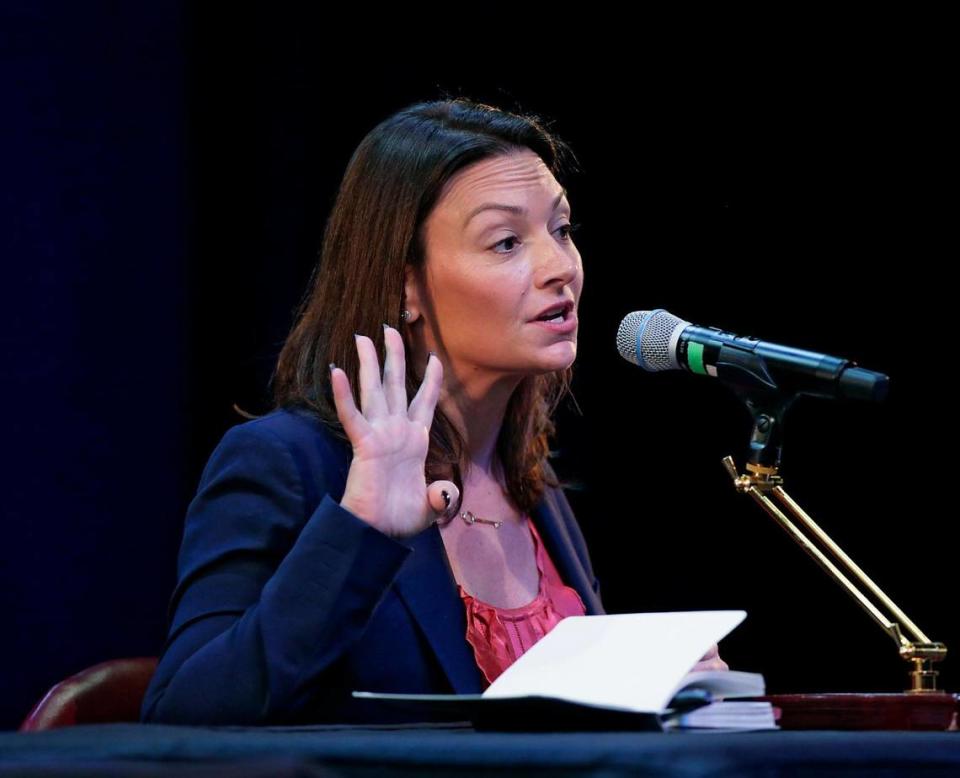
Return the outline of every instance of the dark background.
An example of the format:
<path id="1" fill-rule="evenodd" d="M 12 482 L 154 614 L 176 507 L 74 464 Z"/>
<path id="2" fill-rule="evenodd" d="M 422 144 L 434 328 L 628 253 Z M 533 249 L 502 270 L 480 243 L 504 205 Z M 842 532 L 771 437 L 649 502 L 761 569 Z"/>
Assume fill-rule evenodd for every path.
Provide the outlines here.
<path id="1" fill-rule="evenodd" d="M 543 115 L 576 150 L 583 172 L 568 182 L 585 270 L 575 394 L 583 416 L 569 403 L 559 411 L 559 473 L 584 485 L 568 493 L 591 548 L 609 612 L 744 608 L 750 616 L 721 647 L 732 667 L 764 672 L 770 691 L 896 691 L 906 682 L 894 644 L 747 498 L 736 494 L 719 461 L 728 453 L 743 461 L 750 419 L 734 397 L 714 381 L 682 374 L 646 374 L 620 359 L 613 344 L 618 323 L 628 311 L 661 307 L 696 322 L 841 356 L 892 376 L 890 398 L 879 407 L 800 400 L 789 417 L 783 469 L 789 490 L 933 639 L 957 646 L 950 533 L 952 413 L 949 265 L 956 243 L 943 237 L 957 197 L 935 46 L 866 45 L 861 38 L 745 47 L 724 40 L 711 47 L 601 45 L 597 56 L 579 56 L 579 43 L 541 31 L 531 38 L 496 29 L 482 42 L 408 46 L 375 62 L 363 35 L 331 51 L 326 19 L 294 6 L 219 14 L 211 8 L 97 3 L 57 8 L 14 3 L 2 12 L 0 159 L 2 207 L 2 380 L 5 417 L 0 585 L 0 727 L 13 728 L 50 684 L 99 660 L 160 652 L 184 513 L 206 459 L 241 407 L 259 414 L 270 409 L 266 383 L 315 259 L 322 227 L 349 156 L 364 134 L 390 113 L 416 100 L 461 95 Z M 955 691 L 960 675 L 948 658 L 942 684 Z M 411 50 L 432 53 L 411 65 Z"/>

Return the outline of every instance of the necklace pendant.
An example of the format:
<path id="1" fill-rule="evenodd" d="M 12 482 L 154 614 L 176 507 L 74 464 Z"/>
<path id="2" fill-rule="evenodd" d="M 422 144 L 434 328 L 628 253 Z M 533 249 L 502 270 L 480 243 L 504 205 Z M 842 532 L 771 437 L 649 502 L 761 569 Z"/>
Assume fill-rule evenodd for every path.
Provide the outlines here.
<path id="1" fill-rule="evenodd" d="M 473 524 L 479 522 L 489 524 L 494 526 L 494 528 L 499 529 L 503 523 L 502 520 L 490 520 L 477 516 L 470 511 L 463 511 L 460 515 L 467 524 Z"/>

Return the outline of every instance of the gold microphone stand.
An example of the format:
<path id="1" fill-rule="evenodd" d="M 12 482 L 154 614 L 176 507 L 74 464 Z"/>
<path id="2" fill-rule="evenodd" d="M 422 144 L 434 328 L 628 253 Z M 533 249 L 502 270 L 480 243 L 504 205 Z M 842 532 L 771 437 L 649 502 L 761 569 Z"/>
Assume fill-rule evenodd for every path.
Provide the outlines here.
<path id="1" fill-rule="evenodd" d="M 765 698 L 781 711 L 780 726 L 785 729 L 957 730 L 959 696 L 938 691 L 934 664 L 944 659 L 947 650 L 945 644 L 931 641 L 813 520 L 783 489 L 779 466 L 782 444 L 783 417 L 793 400 L 792 396 L 767 392 L 740 391 L 740 395 L 753 415 L 754 423 L 746 472 L 740 475 L 731 456 L 724 458 L 723 463 L 738 491 L 749 494 L 830 576 L 834 578 L 896 643 L 901 657 L 908 662 L 910 679 L 908 691 L 899 694 L 865 693 L 787 694 L 769 695 Z M 771 494 L 795 518 L 796 523 L 770 498 Z M 838 563 L 858 581 L 862 590 L 839 569 Z M 887 612 L 887 616 L 866 594 L 871 595 Z M 821 550 L 820 545 L 837 561 L 837 565 Z"/>
<path id="2" fill-rule="evenodd" d="M 714 377 L 732 390 L 752 414 L 753 426 L 745 472 L 740 474 L 731 456 L 722 461 L 737 490 L 750 496 L 843 588 L 898 645 L 899 654 L 909 665 L 909 690 L 900 694 L 801 694 L 769 695 L 765 698 L 781 709 L 780 727 L 788 728 L 867 729 L 956 729 L 958 717 L 958 695 L 938 692 L 935 664 L 945 659 L 946 645 L 930 640 L 916 625 L 785 492 L 779 472 L 785 415 L 798 396 L 879 402 L 885 398 L 890 380 L 886 375 L 858 367 L 853 361 L 760 341 L 751 337 L 738 337 L 714 328 L 699 328 L 684 322 L 684 331 L 696 330 L 697 338 L 680 339 L 679 330 L 668 314 L 665 326 L 670 329 L 669 344 L 662 343 L 661 332 L 654 325 L 650 339 L 637 335 L 637 363 L 657 369 L 667 354 L 671 366 Z M 886 614 L 869 596 L 886 609 Z"/>
<path id="3" fill-rule="evenodd" d="M 937 694 L 937 671 L 933 669 L 935 663 L 944 659 L 947 649 L 943 643 L 931 641 L 907 616 L 785 491 L 777 467 L 747 463 L 747 473 L 739 474 L 732 457 L 727 455 L 722 461 L 737 490 L 752 497 L 829 575 L 833 577 L 897 644 L 900 656 L 909 664 L 909 694 Z M 811 537 L 828 551 L 891 616 L 886 615 L 821 550 Z M 793 516 L 810 536 L 806 534 L 767 495 L 772 494 Z M 908 632 L 912 639 L 904 635 L 904 631 Z"/>

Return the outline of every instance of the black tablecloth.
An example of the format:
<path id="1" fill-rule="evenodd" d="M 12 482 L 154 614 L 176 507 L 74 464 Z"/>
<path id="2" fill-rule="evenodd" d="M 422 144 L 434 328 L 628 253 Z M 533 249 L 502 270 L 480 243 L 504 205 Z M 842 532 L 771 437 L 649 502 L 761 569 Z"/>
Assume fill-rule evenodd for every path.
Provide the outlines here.
<path id="1" fill-rule="evenodd" d="M 499 777 L 526 775 L 750 776 L 853 775 L 960 775 L 960 734 L 907 732 L 813 732 L 555 733 L 544 734 L 476 732 L 467 724 L 296 727 L 292 728 L 192 727 L 126 724 L 72 727 L 40 733 L 0 733 L 0 776 L 208 776 L 250 776 L 495 775 Z"/>

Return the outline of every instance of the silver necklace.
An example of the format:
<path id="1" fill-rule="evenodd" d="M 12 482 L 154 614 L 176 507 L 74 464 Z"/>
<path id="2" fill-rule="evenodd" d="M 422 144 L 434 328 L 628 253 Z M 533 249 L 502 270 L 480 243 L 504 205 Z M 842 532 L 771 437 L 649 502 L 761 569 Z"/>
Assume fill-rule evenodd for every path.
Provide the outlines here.
<path id="1" fill-rule="evenodd" d="M 491 520 L 477 516 L 472 511 L 464 511 L 459 514 L 466 524 L 473 524 L 479 522 L 492 525 L 494 528 L 499 529 L 504 522 L 501 520 Z"/>
<path id="2" fill-rule="evenodd" d="M 503 525 L 503 520 L 492 520 L 478 516 L 471 511 L 461 511 L 459 514 L 466 524 L 471 525 L 479 522 L 491 525 L 497 530 Z M 445 490 L 441 492 L 445 505 L 445 513 L 449 510 L 451 502 L 449 493 Z"/>

